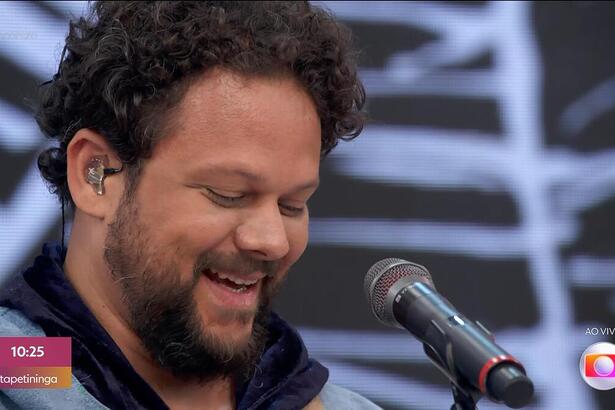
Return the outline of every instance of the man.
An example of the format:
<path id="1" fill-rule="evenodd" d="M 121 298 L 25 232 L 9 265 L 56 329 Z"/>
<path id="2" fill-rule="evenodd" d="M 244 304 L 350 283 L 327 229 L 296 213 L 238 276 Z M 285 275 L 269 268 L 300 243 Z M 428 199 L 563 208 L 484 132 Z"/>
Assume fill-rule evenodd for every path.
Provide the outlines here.
<path id="1" fill-rule="evenodd" d="M 327 383 L 328 371 L 309 357 L 297 332 L 269 310 L 270 300 L 307 245 L 308 200 L 318 186 L 319 162 L 343 138 L 352 138 L 361 132 L 364 92 L 357 76 L 348 32 L 324 11 L 302 2 L 96 2 L 89 17 L 72 23 L 57 75 L 44 85 L 37 121 L 46 135 L 59 141 L 59 147 L 44 151 L 38 159 L 42 174 L 62 202 L 75 210 L 68 248 L 48 243 L 31 268 L 11 280 L 0 295 L 0 336 L 68 336 L 72 337 L 73 383 L 71 390 L 6 390 L 0 393 L 0 404 L 7 408 L 224 409 L 377 408 L 363 397 Z"/>

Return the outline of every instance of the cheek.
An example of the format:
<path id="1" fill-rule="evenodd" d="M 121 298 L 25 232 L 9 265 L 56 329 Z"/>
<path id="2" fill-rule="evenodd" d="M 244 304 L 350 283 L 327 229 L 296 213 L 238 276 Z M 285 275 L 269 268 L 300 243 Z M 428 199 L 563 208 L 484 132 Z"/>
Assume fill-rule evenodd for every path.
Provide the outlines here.
<path id="1" fill-rule="evenodd" d="M 232 239 L 236 224 L 232 218 L 220 216 L 205 215 L 201 213 L 190 216 L 185 214 L 181 217 L 175 218 L 174 222 L 168 226 L 168 237 L 162 239 L 173 246 L 178 256 L 181 256 L 182 264 L 185 264 L 188 269 L 192 269 L 200 256 L 205 252 L 214 250 L 223 253 L 234 253 L 229 248 L 232 243 Z"/>
<path id="2" fill-rule="evenodd" d="M 286 258 L 286 264 L 288 268 L 297 261 L 306 249 L 308 241 L 308 220 L 307 217 L 303 220 L 287 224 L 287 232 L 289 243 L 289 252 Z"/>
<path id="3" fill-rule="evenodd" d="M 205 251 L 213 249 L 224 249 L 226 242 L 230 242 L 237 223 L 236 218 L 229 213 L 223 214 L 206 206 L 201 197 L 201 201 L 173 201 L 166 199 L 155 201 L 150 201 L 139 208 L 143 211 L 142 222 L 152 229 L 148 229 L 151 250 L 160 255 L 171 255 L 177 263 L 180 270 L 186 275 L 190 274 L 198 257 Z"/>

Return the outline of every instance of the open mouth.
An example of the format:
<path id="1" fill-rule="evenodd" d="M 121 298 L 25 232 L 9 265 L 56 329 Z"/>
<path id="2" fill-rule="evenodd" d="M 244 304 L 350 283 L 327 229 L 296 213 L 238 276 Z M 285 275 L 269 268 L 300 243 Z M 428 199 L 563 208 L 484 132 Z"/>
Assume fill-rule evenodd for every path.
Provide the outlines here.
<path id="1" fill-rule="evenodd" d="M 211 270 L 205 269 L 203 273 L 208 278 L 213 282 L 222 285 L 226 287 L 231 291 L 237 293 L 241 293 L 246 292 L 253 288 L 258 282 L 258 280 L 250 280 L 239 278 L 235 276 L 231 276 Z"/>

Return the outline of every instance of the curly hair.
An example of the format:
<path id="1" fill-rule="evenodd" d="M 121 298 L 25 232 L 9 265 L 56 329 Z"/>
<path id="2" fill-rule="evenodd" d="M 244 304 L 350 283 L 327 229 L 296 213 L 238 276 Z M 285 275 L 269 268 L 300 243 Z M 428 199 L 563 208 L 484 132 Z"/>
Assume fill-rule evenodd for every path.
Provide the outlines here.
<path id="1" fill-rule="evenodd" d="M 51 191 L 64 203 L 74 205 L 68 189 L 66 152 L 68 144 L 79 129 L 88 128 L 102 134 L 129 170 L 139 169 L 141 160 L 149 158 L 170 110 L 178 105 L 190 84 L 191 78 L 213 67 L 223 67 L 245 75 L 273 76 L 288 73 L 296 78 L 313 98 L 321 123 L 321 153 L 324 157 L 341 139 L 348 140 L 357 136 L 363 128 L 365 95 L 364 89 L 357 75 L 356 56 L 349 29 L 337 22 L 327 11 L 304 2 L 223 1 L 155 2 L 99 2 L 94 3 L 88 16 L 71 22 L 57 73 L 40 87 L 40 101 L 36 114 L 37 123 L 46 137 L 59 140 L 59 146 L 45 151 L 38 157 L 38 166 Z"/>

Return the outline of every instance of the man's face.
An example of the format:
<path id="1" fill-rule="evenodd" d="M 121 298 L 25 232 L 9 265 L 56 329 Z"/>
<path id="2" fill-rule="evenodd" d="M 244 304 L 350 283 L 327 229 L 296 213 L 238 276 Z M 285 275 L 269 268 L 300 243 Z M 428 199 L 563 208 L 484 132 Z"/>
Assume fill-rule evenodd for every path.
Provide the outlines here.
<path id="1" fill-rule="evenodd" d="M 305 249 L 307 242 L 308 220 L 307 201 L 317 187 L 320 156 L 320 124 L 314 103 L 306 92 L 291 78 L 272 79 L 240 76 L 223 70 L 211 70 L 190 87 L 171 121 L 167 136 L 157 144 L 151 157 L 142 168 L 135 190 L 123 199 L 107 237 L 105 257 L 120 288 L 129 312 L 128 320 L 158 361 L 180 374 L 205 378 L 213 375 L 198 368 L 233 361 L 253 361 L 262 347 L 265 312 L 272 294 Z M 181 362 L 192 362 L 190 369 L 182 368 Z"/>

